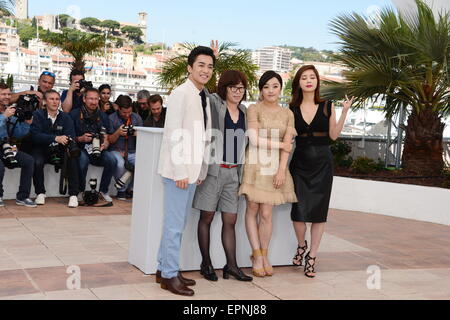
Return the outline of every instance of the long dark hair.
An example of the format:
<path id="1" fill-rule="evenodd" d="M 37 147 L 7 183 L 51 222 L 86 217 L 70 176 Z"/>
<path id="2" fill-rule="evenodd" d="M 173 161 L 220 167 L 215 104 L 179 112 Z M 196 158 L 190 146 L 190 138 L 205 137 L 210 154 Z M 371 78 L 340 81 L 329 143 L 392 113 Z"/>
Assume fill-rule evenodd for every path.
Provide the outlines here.
<path id="1" fill-rule="evenodd" d="M 292 87 L 292 100 L 290 104 L 290 108 L 295 108 L 300 107 L 303 101 L 303 92 L 300 86 L 300 79 L 304 72 L 308 70 L 313 70 L 317 78 L 317 87 L 315 91 L 315 103 L 318 104 L 322 103 L 324 100 L 320 96 L 320 76 L 317 70 L 314 65 L 305 65 L 299 69 L 295 76 L 293 80 Z"/>

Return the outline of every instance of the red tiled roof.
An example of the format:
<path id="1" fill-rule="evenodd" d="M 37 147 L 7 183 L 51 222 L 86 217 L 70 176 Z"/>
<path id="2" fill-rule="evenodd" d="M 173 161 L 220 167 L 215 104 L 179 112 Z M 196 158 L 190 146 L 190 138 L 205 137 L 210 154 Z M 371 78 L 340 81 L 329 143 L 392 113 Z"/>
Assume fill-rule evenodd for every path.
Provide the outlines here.
<path id="1" fill-rule="evenodd" d="M 22 51 L 20 52 L 30 55 L 37 55 L 37 53 L 31 50 L 24 48 L 19 49 Z"/>
<path id="2" fill-rule="evenodd" d="M 145 68 L 144 70 L 151 73 L 161 73 L 162 71 L 163 70 L 151 68 Z"/>

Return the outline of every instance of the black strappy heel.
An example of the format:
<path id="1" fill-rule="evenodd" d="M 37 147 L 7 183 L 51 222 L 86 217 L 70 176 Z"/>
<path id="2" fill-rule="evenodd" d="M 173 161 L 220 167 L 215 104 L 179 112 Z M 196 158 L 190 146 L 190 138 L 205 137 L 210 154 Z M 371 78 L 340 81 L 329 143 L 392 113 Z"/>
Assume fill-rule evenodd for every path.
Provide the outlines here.
<path id="1" fill-rule="evenodd" d="M 305 240 L 305 245 L 304 247 L 298 246 L 296 255 L 295 256 L 293 259 L 293 265 L 299 267 L 303 266 L 303 261 L 304 257 L 303 257 L 306 252 L 308 248 L 307 240 L 306 242 Z M 304 251 L 300 254 L 299 251 L 302 250 Z"/>
<path id="2" fill-rule="evenodd" d="M 310 256 L 310 252 L 309 252 L 306 257 L 305 260 L 306 261 L 305 268 L 305 276 L 309 278 L 314 278 L 317 276 L 308 275 L 311 273 L 315 273 L 315 266 L 316 258 L 318 257 L 313 258 Z M 311 264 L 310 261 L 314 261 L 314 264 Z"/>

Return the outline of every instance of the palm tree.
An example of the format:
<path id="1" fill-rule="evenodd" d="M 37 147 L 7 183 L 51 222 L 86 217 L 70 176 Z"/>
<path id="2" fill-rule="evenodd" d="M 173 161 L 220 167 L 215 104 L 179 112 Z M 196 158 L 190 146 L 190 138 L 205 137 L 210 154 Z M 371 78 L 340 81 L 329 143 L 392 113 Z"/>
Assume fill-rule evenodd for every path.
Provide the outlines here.
<path id="1" fill-rule="evenodd" d="M 257 77 L 256 72 L 258 68 L 252 61 L 250 51 L 240 49 L 232 50 L 232 48 L 237 44 L 225 42 L 219 46 L 219 55 L 217 59 L 212 78 L 205 87 L 211 92 L 216 92 L 218 79 L 223 72 L 227 70 L 239 70 L 245 74 L 248 78 L 250 88 L 256 85 L 257 81 Z M 167 61 L 164 66 L 162 72 L 159 77 L 159 81 L 162 86 L 171 90 L 180 85 L 187 79 L 188 75 L 187 69 L 188 65 L 188 56 L 184 54 L 173 58 Z M 186 43 L 182 46 L 189 52 L 193 50 L 196 46 L 195 44 Z"/>
<path id="2" fill-rule="evenodd" d="M 329 83 L 324 92 L 326 97 L 341 98 L 346 94 L 358 97 L 360 107 L 362 101 L 378 96 L 386 98 L 385 114 L 388 120 L 403 107 L 407 110 L 408 120 L 402 163 L 405 170 L 422 175 L 440 175 L 444 167 L 443 154 L 443 133 L 445 125 L 442 119 L 450 114 L 449 66 L 450 56 L 450 12 L 442 12 L 436 17 L 431 9 L 420 0 L 416 0 L 417 13 L 398 13 L 390 7 L 380 11 L 378 26 L 374 28 L 367 18 L 358 14 L 342 15 L 331 22 L 331 30 L 340 38 L 341 50 L 335 57 L 349 70 L 345 72 L 346 84 Z"/>
<path id="3" fill-rule="evenodd" d="M 48 43 L 70 53 L 73 57 L 74 61 L 72 64 L 72 70 L 77 70 L 84 71 L 85 67 L 85 63 L 84 59 L 86 55 L 102 55 L 102 50 L 105 46 L 105 37 L 102 35 L 90 34 L 82 32 L 70 30 L 71 29 L 64 29 L 62 33 L 57 33 L 47 32 L 42 37 L 43 41 Z"/>
<path id="4" fill-rule="evenodd" d="M 12 13 L 11 7 L 12 9 L 15 5 L 15 0 L 0 0 L 0 12 L 6 15 L 11 15 Z"/>

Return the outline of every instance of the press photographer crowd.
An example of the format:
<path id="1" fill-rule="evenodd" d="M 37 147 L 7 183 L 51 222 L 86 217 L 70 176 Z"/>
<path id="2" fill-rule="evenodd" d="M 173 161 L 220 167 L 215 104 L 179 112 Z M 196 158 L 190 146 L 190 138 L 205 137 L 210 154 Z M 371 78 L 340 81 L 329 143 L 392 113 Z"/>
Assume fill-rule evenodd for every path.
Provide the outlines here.
<path id="1" fill-rule="evenodd" d="M 16 205 L 32 208 L 46 204 L 46 196 L 44 166 L 49 163 L 60 176 L 59 190 L 60 194 L 69 196 L 68 206 L 73 209 L 83 205 L 101 207 L 113 206 L 113 200 L 110 194 L 114 194 L 118 200 L 131 200 L 133 196 L 133 182 L 136 148 L 136 127 L 141 126 L 164 128 L 165 112 L 162 96 L 152 95 L 146 90 L 140 91 L 137 96 L 138 101 L 134 102 L 130 96 L 120 95 L 115 102 L 110 101 L 112 96 L 111 85 L 105 84 L 96 89 L 90 81 L 86 81 L 84 73 L 76 70 L 70 74 L 70 88 L 60 93 L 53 89 L 56 79 L 55 74 L 45 70 L 39 77 L 37 91 L 33 87 L 27 91 L 12 93 L 10 88 L 4 83 L 0 83 L 0 207 L 5 207 L 3 183 L 5 169 L 20 169 L 20 183 L 16 198 Z M 90 164 L 103 168 L 100 185 L 96 179 L 90 179 L 86 190 L 88 168 Z M 34 202 L 30 197 L 32 182 L 37 196 Z M 116 192 L 109 188 L 114 177 Z"/>

